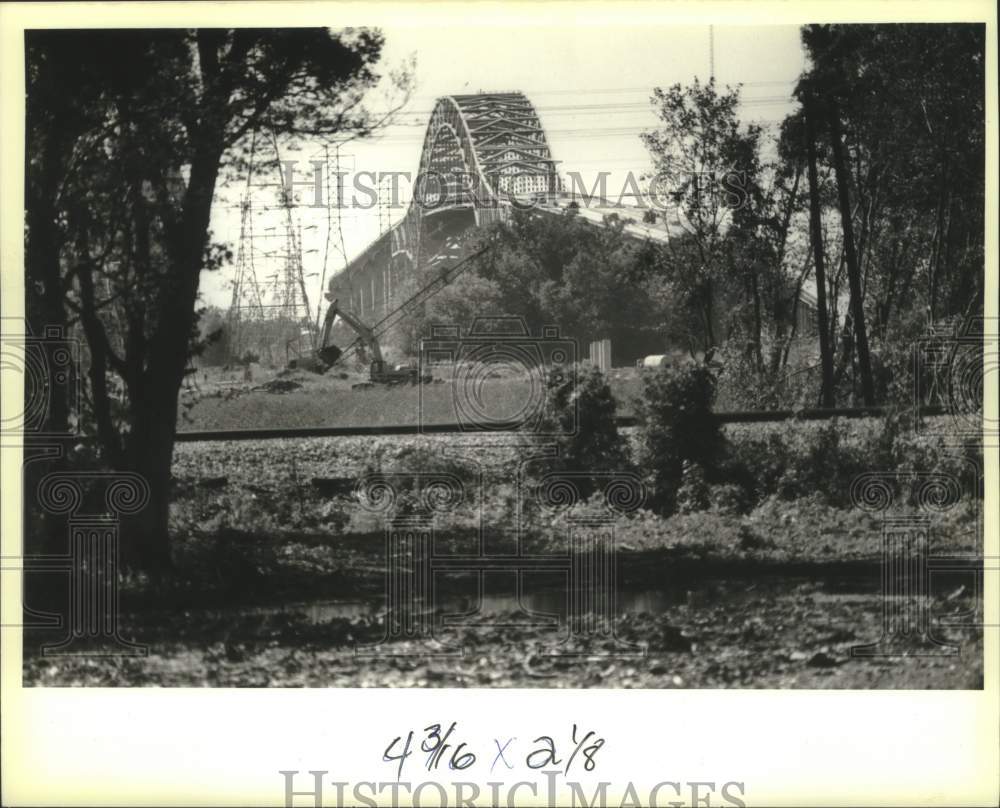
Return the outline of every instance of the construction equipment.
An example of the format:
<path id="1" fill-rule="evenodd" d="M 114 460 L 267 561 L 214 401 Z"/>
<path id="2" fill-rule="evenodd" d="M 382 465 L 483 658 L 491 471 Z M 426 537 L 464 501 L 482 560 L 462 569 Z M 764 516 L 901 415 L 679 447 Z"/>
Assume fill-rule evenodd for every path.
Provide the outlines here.
<path id="1" fill-rule="evenodd" d="M 325 318 L 316 355 L 323 364 L 328 367 L 336 363 L 343 353 L 339 347 L 329 342 L 331 329 L 338 317 L 356 332 L 360 343 L 370 357 L 369 381 L 355 387 L 365 387 L 378 384 L 394 385 L 406 383 L 413 384 L 431 382 L 431 376 L 421 377 L 418 368 L 413 365 L 398 365 L 394 367 L 387 367 L 375 331 L 350 311 L 340 308 L 336 299 L 327 294 L 330 303 Z"/>
<path id="2" fill-rule="evenodd" d="M 330 342 L 331 331 L 338 317 L 357 333 L 358 337 L 355 343 L 371 356 L 369 381 L 353 387 L 369 387 L 376 384 L 428 383 L 434 380 L 427 374 L 422 376 L 414 364 L 400 365 L 387 369 L 378 340 L 378 334 L 383 333 L 415 306 L 435 294 L 462 274 L 472 265 L 472 260 L 482 255 L 489 249 L 488 245 L 476 245 L 475 252 L 467 255 L 452 266 L 443 265 L 430 281 L 373 326 L 368 325 L 352 312 L 340 308 L 331 283 L 331 291 L 324 295 L 330 302 L 319 337 L 318 347 L 312 356 L 296 362 L 294 366 L 306 368 L 319 372 L 325 372 L 340 359 L 345 352 Z"/>

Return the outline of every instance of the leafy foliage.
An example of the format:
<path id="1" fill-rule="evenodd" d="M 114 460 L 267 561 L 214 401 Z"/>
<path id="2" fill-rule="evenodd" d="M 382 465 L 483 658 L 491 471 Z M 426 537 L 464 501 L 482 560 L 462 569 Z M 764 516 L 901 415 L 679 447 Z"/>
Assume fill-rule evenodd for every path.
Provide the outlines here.
<path id="1" fill-rule="evenodd" d="M 95 435 L 104 465 L 143 473 L 154 493 L 128 546 L 130 561 L 163 569 L 167 563 L 167 494 L 179 395 L 190 355 L 199 345 L 196 306 L 201 272 L 219 268 L 230 258 L 226 246 L 211 243 L 210 220 L 216 186 L 223 172 L 246 169 L 258 136 L 366 134 L 378 123 L 360 103 L 379 78 L 374 68 L 384 43 L 380 32 L 367 30 L 207 28 L 193 29 L 37 30 L 27 34 L 27 310 L 35 326 L 70 326 L 70 317 L 79 322 L 89 350 L 88 392 Z M 121 384 L 127 414 L 124 423 L 117 418 L 114 388 Z M 52 415 L 57 430 L 68 417 L 64 400 Z"/>
<path id="2" fill-rule="evenodd" d="M 982 273 L 984 105 L 984 29 L 981 25 L 959 24 L 944 25 L 908 24 L 904 25 L 813 25 L 802 28 L 802 41 L 812 63 L 796 90 L 801 99 L 812 99 L 816 112 L 842 131 L 850 187 L 839 181 L 836 190 L 849 193 L 859 272 L 864 278 L 863 309 L 874 356 L 880 354 L 893 377 L 906 375 L 906 360 L 898 354 L 899 340 L 918 321 L 920 330 L 952 317 L 967 319 L 983 311 Z M 836 375 L 842 378 L 855 357 L 855 339 L 848 321 L 830 337 L 839 342 Z M 821 162 L 829 165 L 832 130 L 820 137 Z M 789 130 L 785 143 L 789 154 L 800 148 L 803 141 Z M 831 278 L 831 300 L 837 300 L 840 271 Z M 842 246 L 832 239 L 826 254 L 835 256 Z M 833 199 L 824 199 L 824 208 L 833 206 Z"/>
<path id="3" fill-rule="evenodd" d="M 628 450 L 628 444 L 619 432 L 615 419 L 617 405 L 606 379 L 599 369 L 586 363 L 548 375 L 546 394 L 546 413 L 542 430 L 549 435 L 556 435 L 554 442 L 558 449 L 558 456 L 545 465 L 547 470 L 555 469 L 586 474 L 593 471 L 622 472 L 630 470 L 632 465 Z M 593 491 L 593 479 L 583 477 L 577 480 L 585 498 Z"/>
<path id="4" fill-rule="evenodd" d="M 644 279 L 653 254 L 650 247 L 625 234 L 624 222 L 615 215 L 606 216 L 603 227 L 593 227 L 569 207 L 559 217 L 514 209 L 509 219 L 471 237 L 490 240 L 493 249 L 476 260 L 472 268 L 430 300 L 422 311 L 411 312 L 407 332 L 414 344 L 416 334 L 428 334 L 434 324 L 458 325 L 467 330 L 475 318 L 504 315 L 523 317 L 533 334 L 540 334 L 542 326 L 557 325 L 562 335 L 583 346 L 592 340 L 610 337 L 615 350 L 623 355 L 634 356 L 637 345 L 663 344 L 657 333 L 659 319 Z M 425 269 L 421 277 L 429 280 L 434 269 Z"/>
<path id="5" fill-rule="evenodd" d="M 694 473 L 694 466 L 700 467 L 700 473 L 713 474 L 718 468 L 724 452 L 724 439 L 718 423 L 711 414 L 715 393 L 715 379 L 704 365 L 676 368 L 664 368 L 646 373 L 643 378 L 644 386 L 642 399 L 637 402 L 637 414 L 641 423 L 638 464 L 647 476 L 651 504 L 659 513 L 672 513 L 678 506 L 678 493 L 684 481 L 685 462 L 689 464 L 689 476 Z"/>

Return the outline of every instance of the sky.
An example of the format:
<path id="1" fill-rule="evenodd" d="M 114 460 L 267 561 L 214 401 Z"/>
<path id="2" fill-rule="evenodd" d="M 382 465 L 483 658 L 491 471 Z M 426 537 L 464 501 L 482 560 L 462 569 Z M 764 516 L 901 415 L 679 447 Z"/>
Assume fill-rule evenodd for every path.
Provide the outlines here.
<path id="1" fill-rule="evenodd" d="M 656 119 L 649 101 L 653 87 L 707 80 L 711 74 L 710 53 L 714 53 L 714 75 L 719 85 L 742 85 L 741 118 L 774 128 L 796 106 L 789 93 L 806 64 L 796 26 L 707 26 L 596 24 L 568 19 L 565 25 L 531 26 L 504 24 L 486 26 L 380 25 L 386 39 L 381 63 L 385 73 L 415 57 L 413 96 L 391 125 L 371 140 L 351 142 L 341 147 L 341 171 L 416 172 L 427 123 L 436 99 L 444 95 L 494 91 L 522 91 L 536 107 L 560 173 L 578 172 L 589 188 L 600 172 L 609 172 L 608 189 L 612 199 L 622 189 L 628 171 L 638 176 L 650 170 L 650 161 L 638 134 L 655 127 Z M 301 251 L 310 306 L 315 314 L 324 280 L 344 266 L 336 230 L 336 211 L 310 206 L 315 200 L 309 187 L 296 186 L 299 190 L 292 220 L 297 233 L 301 229 Z M 253 195 L 252 239 L 243 235 L 243 249 L 253 247 L 256 279 L 265 284 L 282 276 L 287 241 L 285 214 L 276 205 L 277 170 L 262 166 Z M 237 256 L 241 245 L 240 197 L 246 180 L 237 180 L 219 189 L 212 220 L 214 239 L 227 242 Z M 379 235 L 379 210 L 348 205 L 339 209 L 348 261 Z M 295 182 L 312 180 L 312 160 L 324 160 L 324 141 L 278 144 L 281 160 L 296 160 Z M 201 277 L 204 304 L 228 307 L 238 262 L 233 265 Z M 390 211 L 392 223 L 403 217 L 410 185 L 402 182 L 400 208 Z M 369 106 L 376 112 L 385 102 L 382 92 L 374 92 Z"/>

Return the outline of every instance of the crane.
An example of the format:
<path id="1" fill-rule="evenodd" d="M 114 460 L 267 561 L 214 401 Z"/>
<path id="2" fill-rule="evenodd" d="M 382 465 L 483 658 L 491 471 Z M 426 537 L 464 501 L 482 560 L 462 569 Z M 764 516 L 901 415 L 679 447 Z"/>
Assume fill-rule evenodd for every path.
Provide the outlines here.
<path id="1" fill-rule="evenodd" d="M 354 330 L 371 358 L 368 384 L 388 384 L 415 383 L 430 381 L 430 377 L 420 378 L 418 369 L 410 364 L 391 368 L 387 368 L 375 330 L 350 311 L 339 307 L 337 299 L 328 294 L 325 296 L 330 300 L 320 337 L 320 343 L 316 355 L 325 366 L 333 366 L 343 353 L 339 347 L 329 342 L 330 332 L 337 317 Z"/>
<path id="2" fill-rule="evenodd" d="M 379 344 L 377 331 L 384 331 L 415 305 L 431 297 L 466 271 L 475 259 L 487 252 L 491 245 L 477 244 L 472 253 L 467 255 L 452 266 L 444 265 L 431 280 L 374 326 L 370 326 L 352 312 L 341 308 L 331 291 L 324 295 L 330 302 L 320 334 L 319 345 L 313 357 L 306 361 L 323 372 L 337 362 L 343 353 L 339 347 L 329 342 L 331 330 L 338 316 L 358 334 L 358 340 L 371 356 L 369 383 L 360 386 L 370 386 L 375 384 L 426 383 L 433 380 L 429 375 L 420 376 L 419 370 L 411 364 L 387 369 Z"/>

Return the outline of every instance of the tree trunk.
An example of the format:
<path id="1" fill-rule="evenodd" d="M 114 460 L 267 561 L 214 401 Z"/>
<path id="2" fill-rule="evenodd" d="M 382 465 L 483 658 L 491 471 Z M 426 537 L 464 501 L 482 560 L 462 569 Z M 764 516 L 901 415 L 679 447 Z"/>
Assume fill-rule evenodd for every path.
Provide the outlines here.
<path id="1" fill-rule="evenodd" d="M 770 369 L 772 374 L 777 372 L 780 368 L 783 351 L 783 343 L 786 330 L 785 313 L 783 306 L 783 290 L 781 282 L 773 283 L 772 308 L 774 320 L 773 343 L 770 360 Z M 780 277 L 784 262 L 790 225 L 796 202 L 803 168 L 802 162 L 797 160 L 794 181 L 783 217 L 779 234 L 779 241 L 775 258 L 775 267 Z M 793 304 L 793 313 L 801 290 L 797 288 Z"/>
<path id="2" fill-rule="evenodd" d="M 867 335 L 864 317 L 864 304 L 860 273 L 854 242 L 847 174 L 840 131 L 839 113 L 833 100 L 828 98 L 827 109 L 843 232 L 845 253 L 851 297 L 852 317 L 854 326 L 858 363 L 861 376 L 862 394 L 866 406 L 874 406 L 875 398 Z"/>
<path id="3" fill-rule="evenodd" d="M 762 373 L 764 369 L 764 363 L 762 353 L 762 332 L 763 328 L 762 319 L 762 305 L 757 276 L 755 272 L 753 279 L 754 309 L 754 348 L 758 373 Z"/>
<path id="4" fill-rule="evenodd" d="M 171 568 L 169 536 L 169 511 L 172 457 L 177 414 L 178 385 L 171 384 L 169 379 L 151 375 L 144 381 L 138 400 L 132 402 L 132 419 L 129 452 L 131 469 L 144 478 L 150 489 L 150 500 L 146 507 L 132 520 L 128 538 L 128 561 L 158 577 Z"/>
<path id="5" fill-rule="evenodd" d="M 163 304 L 157 328 L 149 340 L 146 367 L 130 396 L 132 400 L 132 428 L 129 451 L 131 467 L 145 478 L 150 487 L 151 501 L 137 517 L 133 538 L 136 562 L 153 574 L 161 574 L 170 569 L 169 514 L 172 458 L 178 410 L 178 399 L 188 361 L 188 351 L 216 181 L 223 148 L 219 137 L 213 147 L 204 149 L 192 162 L 190 178 L 175 231 L 167 243 L 171 266 L 165 277 Z"/>
<path id="6" fill-rule="evenodd" d="M 90 351 L 90 361 L 89 374 L 98 441 L 104 461 L 112 468 L 120 468 L 122 460 L 120 439 L 112 418 L 110 396 L 107 385 L 107 371 L 109 364 L 107 337 L 102 323 L 96 312 L 92 274 L 90 266 L 82 266 L 77 273 L 80 290 L 80 320 Z M 81 255 L 86 256 L 85 250 L 81 250 Z"/>
<path id="7" fill-rule="evenodd" d="M 705 350 L 706 354 L 715 347 L 716 343 L 714 329 L 714 307 L 712 281 L 710 279 L 705 282 L 703 302 L 705 320 L 706 336 Z"/>
<path id="8" fill-rule="evenodd" d="M 806 109 L 806 128 L 810 206 L 810 231 L 813 249 L 815 269 L 818 325 L 822 373 L 821 394 L 820 398 L 822 406 L 831 407 L 835 406 L 833 370 L 833 359 L 829 336 L 826 295 L 826 282 L 821 222 L 821 214 L 816 163 L 815 132 L 814 122 L 815 108 L 812 103 L 808 103 Z"/>

